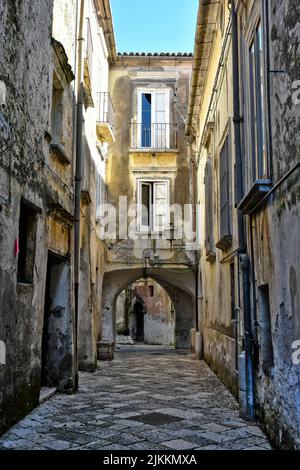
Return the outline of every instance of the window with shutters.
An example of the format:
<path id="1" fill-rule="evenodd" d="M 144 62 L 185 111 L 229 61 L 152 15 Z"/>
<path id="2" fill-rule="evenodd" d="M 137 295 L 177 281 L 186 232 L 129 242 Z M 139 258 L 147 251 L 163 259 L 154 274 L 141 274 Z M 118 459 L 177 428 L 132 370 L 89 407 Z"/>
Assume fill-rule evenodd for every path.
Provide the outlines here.
<path id="1" fill-rule="evenodd" d="M 220 217 L 219 223 L 220 229 L 220 241 L 215 245 L 223 251 L 226 251 L 232 243 L 231 222 L 231 212 L 230 189 L 230 160 L 229 156 L 230 146 L 229 135 L 226 138 L 220 154 L 219 169 L 219 195 Z"/>
<path id="2" fill-rule="evenodd" d="M 169 149 L 171 144 L 175 146 L 174 139 L 175 127 L 170 121 L 170 90 L 166 89 L 160 90 L 146 89 L 144 90 L 138 90 L 138 98 L 137 123 L 132 123 L 132 136 L 133 140 L 132 145 L 133 148 L 150 149 Z"/>
<path id="3" fill-rule="evenodd" d="M 243 127 L 247 152 L 247 160 L 245 166 L 245 194 L 242 200 L 238 204 L 238 208 L 244 215 L 249 214 L 255 209 L 258 204 L 272 188 L 272 182 L 270 178 L 270 172 L 268 156 L 268 137 L 269 135 L 267 101 L 266 97 L 268 93 L 266 79 L 265 55 L 264 46 L 264 35 L 271 34 L 265 31 L 265 23 L 260 14 L 253 23 L 254 26 L 250 38 L 245 43 L 245 55 L 244 74 L 248 73 L 247 79 L 243 88 L 245 107 L 246 125 Z"/>
<path id="4" fill-rule="evenodd" d="M 138 185 L 138 230 L 144 232 L 148 232 L 152 231 L 156 232 L 160 232 L 168 228 L 169 224 L 169 181 L 165 180 L 159 180 L 151 181 L 139 180 Z"/>
<path id="5" fill-rule="evenodd" d="M 251 136 L 250 143 L 252 160 L 251 164 L 252 172 L 252 181 L 253 181 L 267 177 L 267 162 L 266 139 L 265 110 L 265 93 L 264 70 L 263 36 L 262 24 L 260 20 L 254 32 L 254 36 L 249 51 L 249 78 L 250 114 L 250 120 Z"/>
<path id="6" fill-rule="evenodd" d="M 215 260 L 215 251 L 213 229 L 213 191 L 212 166 L 212 162 L 210 158 L 207 161 L 205 169 L 205 230 L 205 242 L 207 261 L 212 262 Z"/>

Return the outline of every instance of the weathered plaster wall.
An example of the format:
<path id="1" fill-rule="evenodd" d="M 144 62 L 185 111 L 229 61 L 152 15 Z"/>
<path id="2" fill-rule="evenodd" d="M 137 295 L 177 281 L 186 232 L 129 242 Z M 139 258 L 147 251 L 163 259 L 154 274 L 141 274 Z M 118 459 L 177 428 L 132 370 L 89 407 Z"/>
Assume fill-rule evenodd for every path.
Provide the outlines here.
<path id="1" fill-rule="evenodd" d="M 300 223 L 299 211 L 300 203 L 299 167 L 278 189 L 266 207 L 259 212 L 253 221 L 254 229 L 254 254 L 257 285 L 268 284 L 270 291 L 270 303 L 274 357 L 274 371 L 269 377 L 264 373 L 260 359 L 256 382 L 258 412 L 274 442 L 282 448 L 300 448 L 300 366 L 292 363 L 292 343 L 300 338 L 300 247 L 299 243 Z M 274 0 L 270 2 L 271 69 L 283 72 L 271 78 L 271 86 L 270 90 L 272 111 L 271 121 L 272 129 L 272 175 L 274 184 L 299 161 L 300 123 L 300 105 L 294 92 L 300 89 L 294 85 L 300 76 L 300 2 L 289 0 L 282 2 Z M 259 303 L 257 313 L 260 320 Z"/>
<path id="2" fill-rule="evenodd" d="M 247 243 L 251 254 L 251 226 L 253 241 L 253 252 L 251 257 L 253 272 L 252 293 L 253 330 L 257 346 L 256 351 L 255 388 L 256 398 L 256 413 L 275 445 L 282 449 L 300 448 L 300 367 L 292 362 L 292 343 L 300 338 L 299 295 L 299 278 L 300 264 L 299 231 L 300 225 L 299 212 L 300 192 L 298 167 L 276 190 L 260 208 L 247 221 Z M 268 175 L 274 187 L 299 160 L 300 112 L 298 86 L 300 71 L 300 2 L 289 0 L 284 2 L 273 0 L 269 2 L 249 1 L 239 7 L 239 24 L 244 43 L 243 54 L 248 54 L 249 33 L 257 17 L 262 16 L 265 22 L 268 13 L 270 49 L 270 71 L 265 78 L 269 78 L 269 89 L 266 82 L 266 98 L 270 98 L 270 110 L 265 104 L 269 114 L 267 124 L 269 149 L 267 149 L 268 167 Z M 267 368 L 264 364 L 265 324 L 264 307 L 261 297 L 261 289 L 268 285 L 269 295 L 270 329 L 271 337 L 268 341 L 268 347 L 273 353 L 273 364 Z M 246 167 L 245 188 L 249 190 L 249 169 Z M 247 82 L 247 69 L 242 77 L 244 86 Z M 264 42 L 264 53 L 266 58 L 268 44 Z M 244 133 L 249 140 L 249 130 L 245 126 Z M 244 91 L 248 97 L 246 85 Z M 268 12 L 264 7 L 268 4 Z"/>
<path id="3" fill-rule="evenodd" d="M 49 147 L 53 50 L 51 46 L 53 1 L 38 2 L 3 1 L 0 6 L 0 29 L 3 33 L 0 37 L 0 80 L 6 91 L 6 106 L 1 109 L 7 121 L 13 124 L 12 137 L 13 144 L 0 161 L 0 195 L 8 200 L 0 199 L 0 339 L 6 343 L 6 364 L 0 365 L 0 432 L 6 429 L 30 410 L 38 403 L 41 380 L 41 348 L 44 317 L 44 306 L 48 248 L 62 255 L 69 255 L 71 248 L 70 241 L 72 237 L 69 219 L 62 220 L 62 213 L 70 213 L 72 205 L 70 192 L 39 160 L 46 160 L 50 165 L 55 164 L 50 160 Z M 34 261 L 33 282 L 29 284 L 21 284 L 17 282 L 18 257 L 16 253 L 16 241 L 19 237 L 20 198 L 25 199 L 36 211 L 36 241 Z M 62 390 L 71 390 L 74 384 L 73 365 L 73 336 L 72 272 L 70 269 L 68 286 L 64 282 L 64 289 L 68 297 L 66 308 L 70 316 L 66 320 L 68 340 L 68 346 L 61 349 L 57 357 L 59 371 L 58 376 L 59 385 Z M 72 142 L 72 133 L 68 137 Z"/>
<path id="4" fill-rule="evenodd" d="M 212 6 L 213 16 L 217 22 L 218 28 L 214 31 L 212 48 L 210 52 L 211 56 L 206 78 L 204 90 L 199 89 L 202 103 L 200 109 L 195 109 L 194 123 L 196 136 L 193 147 L 194 154 L 197 161 L 197 201 L 199 205 L 198 216 L 198 247 L 200 255 L 199 266 L 199 328 L 203 335 L 203 348 L 204 358 L 210 366 L 229 387 L 233 393 L 237 395 L 236 354 L 240 347 L 240 338 L 236 331 L 232 316 L 232 307 L 230 269 L 230 263 L 234 263 L 235 280 L 237 281 L 238 266 L 235 254 L 238 247 L 237 213 L 234 209 L 235 200 L 234 153 L 234 139 L 232 118 L 233 114 L 232 65 L 231 36 L 227 37 L 225 33 L 230 19 L 229 12 L 225 2 L 220 2 L 219 7 Z M 222 250 L 215 245 L 221 240 L 220 219 L 221 203 L 220 196 L 220 154 L 227 135 L 229 139 L 229 194 L 230 220 L 232 243 L 227 248 Z M 218 82 L 214 88 L 223 46 L 226 45 Z M 206 174 L 207 161 L 211 161 L 211 171 L 212 177 L 210 182 Z M 223 27 L 221 27 L 220 18 L 221 6 L 226 13 Z M 233 288 L 236 305 L 238 304 L 238 288 L 236 282 Z M 211 219 L 211 231 L 206 226 L 206 222 Z M 206 64 L 205 58 L 201 68 L 205 69 Z M 209 192 L 211 200 L 206 199 Z"/>
<path id="5" fill-rule="evenodd" d="M 96 343 L 99 338 L 101 319 L 102 285 L 106 259 L 106 247 L 99 234 L 99 223 L 97 219 L 97 195 L 100 191 L 97 181 L 101 177 L 102 185 L 100 203 L 105 204 L 106 163 L 108 148 L 107 142 L 99 140 L 96 133 L 96 123 L 99 118 L 99 93 L 108 92 L 109 73 L 108 52 L 103 31 L 100 27 L 93 0 L 85 1 L 83 32 L 85 40 L 83 51 L 84 57 L 86 57 L 87 37 L 87 17 L 89 21 L 93 47 L 92 62 L 89 66 L 91 95 L 93 104 L 84 107 L 83 171 L 82 190 L 80 264 L 79 318 L 79 366 L 81 370 L 94 371 L 97 365 Z"/>
<path id="6" fill-rule="evenodd" d="M 17 261 L 14 251 L 14 243 L 18 236 L 18 227 L 20 199 L 23 194 L 42 209 L 44 203 L 34 184 L 43 182 L 42 175 L 37 173 L 41 168 L 35 163 L 27 148 L 20 144 L 1 159 L 0 183 L 2 196 L 9 197 L 9 179 L 11 183 L 12 203 L 3 205 L 1 200 L 0 225 L 0 338 L 6 343 L 6 364 L 0 366 L 0 432 L 8 427 L 37 403 L 38 399 L 40 377 L 39 368 L 41 310 L 39 305 L 43 305 L 43 282 L 38 286 L 21 286 L 16 283 Z M 50 55 L 51 13 L 52 1 L 45 2 L 44 8 L 40 8 L 39 2 L 32 2 L 31 5 L 3 1 L 0 7 L 0 28 L 3 33 L 0 38 L 0 59 L 1 65 L 0 80 L 4 82 L 6 89 L 6 106 L 4 110 L 8 121 L 14 122 L 16 129 L 13 134 L 14 140 L 18 139 L 16 132 L 23 134 L 31 145 L 43 152 L 43 134 L 47 124 L 49 100 L 48 95 L 48 65 L 46 57 Z M 37 250 L 38 259 L 35 265 L 35 278 L 45 279 L 45 267 L 46 247 L 44 237 L 45 214 L 38 216 L 37 233 Z M 9 173 L 8 157 L 13 159 L 13 174 Z M 38 81 L 40 86 L 36 91 L 35 83 Z"/>

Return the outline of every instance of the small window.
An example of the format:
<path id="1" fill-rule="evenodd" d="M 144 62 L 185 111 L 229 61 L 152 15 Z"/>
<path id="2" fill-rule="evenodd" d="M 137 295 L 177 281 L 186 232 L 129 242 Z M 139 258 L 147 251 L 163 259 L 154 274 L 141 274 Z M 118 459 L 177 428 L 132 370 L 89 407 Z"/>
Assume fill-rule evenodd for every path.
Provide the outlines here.
<path id="1" fill-rule="evenodd" d="M 31 208 L 28 204 L 23 201 L 22 200 L 20 208 L 19 231 L 19 246 L 17 279 L 19 283 L 25 283 L 29 284 L 33 282 L 36 242 L 36 234 L 37 218 L 36 211 Z"/>
<path id="2" fill-rule="evenodd" d="M 255 31 L 254 38 L 249 51 L 249 72 L 250 78 L 249 82 L 250 102 L 250 113 L 251 143 L 250 141 L 252 161 L 251 163 L 252 173 L 252 180 L 267 178 L 267 161 L 266 138 L 265 111 L 265 93 L 264 70 L 263 36 L 263 31 L 261 21 Z"/>
<path id="3" fill-rule="evenodd" d="M 149 297 L 153 297 L 154 295 L 154 287 L 155 286 L 152 285 L 148 286 L 149 292 L 148 290 L 149 294 Z"/>
<path id="4" fill-rule="evenodd" d="M 258 301 L 259 311 L 260 340 L 262 362 L 262 368 L 265 374 L 269 375 L 271 370 L 274 365 L 272 334 L 271 316 L 270 305 L 269 287 L 267 284 L 259 287 L 258 293 L 259 295 Z"/>
<path id="5" fill-rule="evenodd" d="M 139 230 L 142 231 L 148 232 L 153 230 L 159 232 L 168 227 L 169 215 L 169 196 L 168 181 L 139 181 L 138 194 L 139 220 Z"/>

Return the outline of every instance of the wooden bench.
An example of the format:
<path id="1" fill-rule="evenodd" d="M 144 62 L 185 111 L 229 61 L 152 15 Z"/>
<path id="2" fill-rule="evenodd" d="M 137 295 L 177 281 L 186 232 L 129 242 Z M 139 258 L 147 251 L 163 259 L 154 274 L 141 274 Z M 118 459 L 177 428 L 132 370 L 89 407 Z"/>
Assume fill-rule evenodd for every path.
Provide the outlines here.
<path id="1" fill-rule="evenodd" d="M 109 361 L 113 360 L 114 356 L 114 348 L 115 344 L 114 341 L 104 340 L 100 340 L 102 341 L 97 342 L 97 359 L 100 360 L 105 361 L 109 360 Z"/>

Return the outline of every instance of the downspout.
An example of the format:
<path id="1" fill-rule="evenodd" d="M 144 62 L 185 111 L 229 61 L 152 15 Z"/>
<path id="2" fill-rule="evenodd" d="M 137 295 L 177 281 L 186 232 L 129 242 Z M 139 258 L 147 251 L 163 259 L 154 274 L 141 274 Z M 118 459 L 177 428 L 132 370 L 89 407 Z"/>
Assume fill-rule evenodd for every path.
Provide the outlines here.
<path id="1" fill-rule="evenodd" d="M 242 213 L 238 210 L 238 226 L 239 248 L 240 255 L 239 262 L 242 272 L 243 298 L 244 328 L 244 336 L 246 388 L 246 411 L 248 419 L 253 419 L 254 415 L 254 376 L 252 352 L 252 331 L 251 312 L 250 289 L 250 264 L 248 255 L 246 253 L 244 229 L 244 222 Z M 243 196 L 243 170 L 242 155 L 241 132 L 241 125 L 242 121 L 240 113 L 239 82 L 239 58 L 237 13 L 236 12 L 234 2 L 232 2 L 231 15 L 232 13 L 232 53 L 233 75 L 233 120 L 234 126 L 235 150 L 237 188 L 237 201 L 241 200 Z M 240 286 L 240 278 L 238 282 Z"/>
<path id="2" fill-rule="evenodd" d="M 187 151 L 189 163 L 190 183 L 190 203 L 192 207 L 192 233 L 196 234 L 196 170 L 195 161 L 192 154 L 192 139 L 189 139 L 189 141 L 187 144 Z M 196 265 L 195 272 L 195 323 L 196 331 L 198 331 L 199 316 L 198 313 L 198 277 L 199 267 L 196 259 L 195 267 Z M 195 244 L 197 241 L 195 234 Z"/>
<path id="3" fill-rule="evenodd" d="M 252 347 L 251 318 L 250 284 L 250 264 L 248 254 L 240 254 L 240 262 L 242 273 L 244 318 L 244 338 L 245 360 L 246 395 L 246 413 L 248 419 L 254 419 L 254 393 L 253 366 L 251 350 Z"/>
<path id="4" fill-rule="evenodd" d="M 78 390 L 78 327 L 79 305 L 79 284 L 80 262 L 80 228 L 81 206 L 81 193 L 82 171 L 82 137 L 83 115 L 83 92 L 82 69 L 82 58 L 83 26 L 84 0 L 80 1 L 78 49 L 77 74 L 77 102 L 76 125 L 76 158 L 75 179 L 74 202 L 74 264 L 75 298 L 75 352 L 75 389 Z"/>

